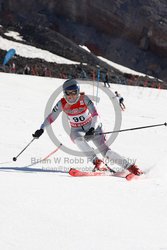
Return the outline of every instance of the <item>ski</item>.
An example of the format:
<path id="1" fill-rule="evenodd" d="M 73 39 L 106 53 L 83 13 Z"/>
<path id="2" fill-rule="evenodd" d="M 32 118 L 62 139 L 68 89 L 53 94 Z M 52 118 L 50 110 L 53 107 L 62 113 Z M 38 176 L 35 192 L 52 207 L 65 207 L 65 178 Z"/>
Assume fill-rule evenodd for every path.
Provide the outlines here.
<path id="1" fill-rule="evenodd" d="M 125 176 L 125 177 L 127 181 L 131 181 L 133 179 L 137 179 L 139 176 L 134 175 L 136 174 L 130 173 Z"/>
<path id="2" fill-rule="evenodd" d="M 127 179 L 125 180 L 130 181 L 136 177 L 136 175 L 132 174 L 133 173 L 125 174 L 125 172 L 119 172 L 115 173 L 107 171 L 90 172 L 89 170 L 89 172 L 78 170 L 74 168 L 72 168 L 69 170 L 69 174 L 74 177 L 88 177 L 92 176 L 90 177 L 97 176 L 110 176 L 122 178 Z"/>

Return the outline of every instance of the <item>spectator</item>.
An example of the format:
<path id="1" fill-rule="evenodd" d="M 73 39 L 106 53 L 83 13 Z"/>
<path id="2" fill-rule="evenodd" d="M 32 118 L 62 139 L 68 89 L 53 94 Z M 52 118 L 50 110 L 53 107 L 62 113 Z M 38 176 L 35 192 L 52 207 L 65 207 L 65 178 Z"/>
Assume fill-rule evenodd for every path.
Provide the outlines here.
<path id="1" fill-rule="evenodd" d="M 84 69 L 82 69 L 81 72 L 81 79 L 86 79 L 87 77 L 87 75 Z"/>
<path id="2" fill-rule="evenodd" d="M 108 73 L 106 73 L 104 79 L 104 87 L 108 87 L 106 86 L 107 84 L 109 88 L 110 87 L 109 80 Z"/>
<path id="3" fill-rule="evenodd" d="M 51 77 L 51 72 L 49 68 L 45 67 L 44 70 L 44 76 L 49 77 Z"/>
<path id="4" fill-rule="evenodd" d="M 16 66 L 14 62 L 10 65 L 10 72 L 12 73 L 16 73 Z"/>
<path id="5" fill-rule="evenodd" d="M 30 75 L 30 68 L 27 64 L 24 68 L 23 74 Z"/>

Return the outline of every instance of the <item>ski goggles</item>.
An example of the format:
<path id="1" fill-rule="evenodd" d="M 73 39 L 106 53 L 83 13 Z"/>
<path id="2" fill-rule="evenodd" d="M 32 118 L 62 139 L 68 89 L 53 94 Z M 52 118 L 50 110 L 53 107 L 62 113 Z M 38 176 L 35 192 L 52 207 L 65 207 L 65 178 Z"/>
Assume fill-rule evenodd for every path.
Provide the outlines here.
<path id="1" fill-rule="evenodd" d="M 67 96 L 73 95 L 77 95 L 78 91 L 76 90 L 66 90 L 65 93 Z"/>

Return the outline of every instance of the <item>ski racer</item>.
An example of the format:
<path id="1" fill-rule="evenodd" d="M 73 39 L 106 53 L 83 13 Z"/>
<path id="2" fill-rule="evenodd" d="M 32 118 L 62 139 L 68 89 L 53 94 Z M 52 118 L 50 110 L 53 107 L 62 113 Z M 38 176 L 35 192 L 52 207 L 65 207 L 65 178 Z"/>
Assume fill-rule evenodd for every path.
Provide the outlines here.
<path id="1" fill-rule="evenodd" d="M 44 121 L 40 128 L 41 129 L 36 130 L 32 137 L 39 138 L 43 133 L 45 128 L 55 121 L 56 119 L 62 111 L 65 112 L 68 118 L 71 128 L 70 136 L 72 140 L 88 159 L 92 162 L 94 166 L 93 171 L 104 171 L 108 169 L 105 164 L 102 160 L 98 158 L 91 146 L 89 144 L 90 139 L 100 151 L 103 157 L 110 160 L 118 165 L 123 169 L 127 170 L 131 173 L 138 175 L 142 174 L 142 171 L 134 164 L 128 162 L 128 160 L 117 153 L 111 150 L 106 143 L 106 140 L 104 134 L 98 134 L 103 132 L 102 128 L 102 124 L 99 120 L 99 116 L 94 104 L 88 96 L 80 92 L 80 88 L 78 82 L 74 79 L 69 79 L 64 82 L 63 87 L 63 91 L 64 97 L 57 102 L 52 111 L 49 115 Z"/>
<path id="2" fill-rule="evenodd" d="M 119 101 L 119 103 L 121 110 L 124 110 L 126 108 L 124 104 L 124 99 L 116 90 L 115 93 L 115 97 L 117 97 Z"/>

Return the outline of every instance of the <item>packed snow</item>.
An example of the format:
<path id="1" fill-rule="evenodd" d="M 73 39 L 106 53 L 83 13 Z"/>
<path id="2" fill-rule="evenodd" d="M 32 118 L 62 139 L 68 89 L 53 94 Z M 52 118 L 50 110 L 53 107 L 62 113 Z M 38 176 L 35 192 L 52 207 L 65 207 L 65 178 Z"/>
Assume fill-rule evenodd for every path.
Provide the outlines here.
<path id="1" fill-rule="evenodd" d="M 44 118 L 45 108 L 53 92 L 62 85 L 64 80 L 42 77 L 0 73 L 0 110 L 1 114 L 0 145 L 1 154 L 0 161 L 0 249 L 7 250 L 16 250 L 21 249 L 30 250 L 79 250 L 102 250 L 167 250 L 167 240 L 166 236 L 167 226 L 167 149 L 166 145 L 167 137 L 167 126 L 120 133 L 112 145 L 112 149 L 121 154 L 132 159 L 136 159 L 136 162 L 141 169 L 148 172 L 144 176 L 128 183 L 125 179 L 110 177 L 89 177 L 77 178 L 71 177 L 66 173 L 69 167 L 82 168 L 87 167 L 86 159 L 70 155 L 62 150 L 64 145 L 72 149 L 77 149 L 64 130 L 63 125 L 62 115 L 52 124 L 53 131 L 63 146 L 44 163 L 40 162 L 31 166 L 33 162 L 44 158 L 57 147 L 50 139 L 46 131 L 39 139 L 34 141 L 18 158 L 16 162 L 11 161 L 13 157 L 18 155 L 25 146 L 31 141 L 33 132 L 39 128 Z M 124 98 L 126 109 L 122 114 L 122 122 L 121 129 L 161 123 L 167 122 L 167 107 L 166 103 L 167 97 L 167 91 L 165 90 L 111 84 L 109 91 L 119 91 Z M 104 91 L 103 83 L 99 83 L 101 88 L 98 93 L 99 101 L 97 105 L 105 131 L 113 131 L 115 116 L 113 105 Z M 93 93 L 96 93 L 96 82 L 81 82 L 81 89 L 93 98 Z M 61 93 L 55 99 L 53 106 L 62 95 Z"/>

